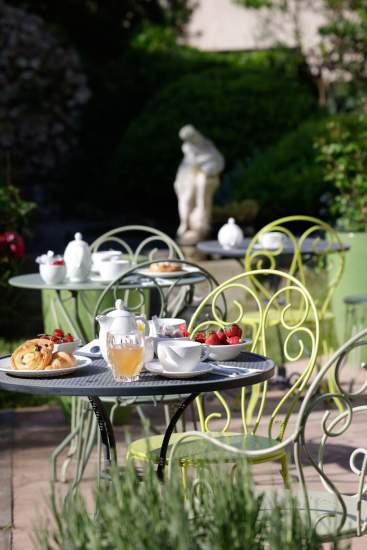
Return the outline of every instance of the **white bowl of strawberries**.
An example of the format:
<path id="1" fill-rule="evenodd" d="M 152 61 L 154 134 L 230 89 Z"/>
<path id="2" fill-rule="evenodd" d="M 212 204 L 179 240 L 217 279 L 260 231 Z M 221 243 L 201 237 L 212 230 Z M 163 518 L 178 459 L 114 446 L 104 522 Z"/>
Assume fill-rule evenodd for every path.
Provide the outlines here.
<path id="1" fill-rule="evenodd" d="M 195 340 L 208 346 L 210 351 L 209 355 L 209 359 L 217 361 L 228 361 L 236 359 L 240 353 L 244 350 L 245 346 L 253 342 L 249 339 L 242 339 L 242 329 L 237 324 L 233 324 L 221 330 L 211 330 L 208 332 L 198 332 L 195 336 Z"/>
<path id="2" fill-rule="evenodd" d="M 68 353 L 73 354 L 81 344 L 81 341 L 73 336 L 69 333 L 65 334 L 63 330 L 59 328 L 56 328 L 51 335 L 45 334 L 38 335 L 37 337 L 51 340 L 54 344 L 54 352 L 58 352 L 60 351 Z"/>

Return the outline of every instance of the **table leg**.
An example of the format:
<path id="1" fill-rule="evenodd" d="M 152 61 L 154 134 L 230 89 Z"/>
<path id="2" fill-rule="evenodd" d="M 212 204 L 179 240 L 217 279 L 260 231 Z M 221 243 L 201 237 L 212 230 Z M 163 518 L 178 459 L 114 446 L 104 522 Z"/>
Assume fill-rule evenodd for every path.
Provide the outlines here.
<path id="1" fill-rule="evenodd" d="M 58 307 L 62 313 L 64 318 L 68 324 L 72 332 L 81 339 L 84 343 L 88 341 L 83 327 L 78 316 L 77 311 L 77 291 L 70 291 L 70 295 L 72 303 L 73 308 L 74 318 L 71 317 L 65 307 L 62 299 L 60 290 L 55 290 L 55 300 Z"/>
<path id="2" fill-rule="evenodd" d="M 116 463 L 117 458 L 116 453 L 116 444 L 112 425 L 109 416 L 106 412 L 104 407 L 99 397 L 97 396 L 87 396 L 90 402 L 97 419 L 98 426 L 100 431 L 102 448 L 103 448 L 104 459 L 103 470 L 104 474 L 109 469 L 112 463 Z"/>
<path id="3" fill-rule="evenodd" d="M 164 478 L 164 469 L 166 465 L 166 459 L 169 442 L 172 434 L 178 421 L 186 409 L 200 394 L 199 392 L 190 395 L 183 400 L 179 405 L 171 419 L 166 429 L 162 443 L 160 453 L 159 461 L 157 471 L 157 476 L 162 482 Z"/>

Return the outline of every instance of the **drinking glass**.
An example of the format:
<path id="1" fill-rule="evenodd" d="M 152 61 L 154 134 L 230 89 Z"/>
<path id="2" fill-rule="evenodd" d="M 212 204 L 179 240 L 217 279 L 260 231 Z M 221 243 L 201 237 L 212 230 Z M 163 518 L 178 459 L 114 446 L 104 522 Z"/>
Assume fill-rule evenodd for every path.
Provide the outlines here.
<path id="1" fill-rule="evenodd" d="M 117 332 L 107 332 L 107 352 L 110 363 L 112 367 L 113 376 L 116 381 L 128 382 L 138 380 L 144 361 L 144 336 L 139 331 L 127 334 L 120 334 Z"/>

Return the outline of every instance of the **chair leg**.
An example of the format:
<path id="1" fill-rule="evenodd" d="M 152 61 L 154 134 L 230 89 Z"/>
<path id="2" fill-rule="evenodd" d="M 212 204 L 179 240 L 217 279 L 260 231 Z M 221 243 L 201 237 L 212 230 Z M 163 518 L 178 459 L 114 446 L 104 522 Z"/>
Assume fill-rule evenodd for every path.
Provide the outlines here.
<path id="1" fill-rule="evenodd" d="M 188 487 L 187 482 L 187 465 L 184 461 L 182 464 L 181 462 L 181 476 L 183 491 L 186 498 L 187 496 L 187 491 Z"/>
<path id="2" fill-rule="evenodd" d="M 284 486 L 287 489 L 291 488 L 290 487 L 289 479 L 288 464 L 288 457 L 285 453 L 280 460 L 281 465 L 280 472 L 281 475 L 283 480 Z"/>
<path id="3" fill-rule="evenodd" d="M 85 421 L 88 410 L 88 405 L 79 398 L 72 398 L 78 401 L 75 401 L 74 409 L 72 415 L 72 420 L 71 425 L 72 431 L 70 435 L 72 434 L 71 443 L 66 457 L 62 465 L 61 470 L 60 481 L 66 484 L 67 480 L 67 471 L 73 457 L 79 451 L 82 441 Z"/>
<path id="4" fill-rule="evenodd" d="M 323 381 L 320 385 L 321 392 L 324 393 L 330 392 L 331 393 L 338 393 L 337 386 L 336 388 L 334 369 L 331 369 L 329 373 L 325 382 Z M 324 334 L 321 341 L 321 348 L 323 356 L 330 357 L 333 350 L 331 345 L 330 347 L 328 340 L 327 335 Z M 342 401 L 334 396 L 333 400 L 337 408 L 341 412 L 345 412 L 345 407 Z"/>
<path id="5" fill-rule="evenodd" d="M 260 393 L 261 385 L 257 384 L 252 386 L 250 390 L 250 396 L 246 410 L 246 424 L 251 426 L 253 415 L 260 397 Z M 252 325 L 252 341 L 254 341 L 256 334 L 257 330 L 256 325 Z"/>

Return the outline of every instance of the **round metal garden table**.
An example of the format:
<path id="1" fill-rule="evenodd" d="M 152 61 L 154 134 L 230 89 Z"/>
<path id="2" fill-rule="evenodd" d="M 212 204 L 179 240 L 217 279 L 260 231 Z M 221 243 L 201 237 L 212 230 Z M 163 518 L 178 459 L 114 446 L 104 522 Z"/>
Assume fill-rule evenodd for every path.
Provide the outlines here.
<path id="1" fill-rule="evenodd" d="M 91 340 L 91 335 L 86 334 L 86 330 L 80 317 L 78 303 L 83 300 L 83 293 L 91 291 L 103 291 L 110 283 L 94 280 L 90 280 L 82 283 L 68 282 L 57 284 L 46 284 L 42 279 L 38 273 L 33 273 L 11 277 L 8 282 L 12 286 L 25 289 L 45 291 L 54 291 L 54 326 L 58 326 L 59 322 L 57 311 L 61 312 L 63 320 L 67 322 L 71 332 L 85 342 Z M 154 282 L 148 278 L 145 279 L 140 276 L 133 276 L 118 287 L 124 289 L 143 289 L 150 290 L 155 288 Z M 193 272 L 174 280 L 176 286 L 192 286 L 202 282 L 206 279 L 202 274 Z M 173 279 L 167 278 L 163 278 L 159 280 L 159 286 L 163 288 L 168 288 L 172 285 Z M 70 301 L 71 307 L 66 308 L 65 301 Z M 67 298 L 63 297 L 66 290 L 67 292 Z M 93 321 L 91 317 L 90 321 L 91 325 Z"/>
<path id="2" fill-rule="evenodd" d="M 222 258 L 230 258 L 238 260 L 243 265 L 244 258 L 248 247 L 252 239 L 246 237 L 240 246 L 229 249 L 225 249 L 217 240 L 201 241 L 196 245 L 198 250 L 210 256 L 214 256 Z M 318 239 L 317 240 L 310 238 L 306 238 L 302 244 L 301 253 L 302 255 L 309 256 L 315 255 L 326 250 L 336 252 L 349 249 L 349 245 L 340 245 L 336 243 L 331 244 L 324 240 Z M 280 254 L 282 257 L 291 256 L 294 254 L 294 248 L 291 243 L 291 241 L 285 241 L 281 248 Z"/>
<path id="3" fill-rule="evenodd" d="M 107 470 L 116 457 L 115 439 L 112 425 L 100 398 L 107 396 L 123 396 L 127 397 L 181 394 L 186 394 L 184 398 L 173 415 L 166 429 L 162 443 L 157 473 L 160 479 L 163 479 L 166 457 L 170 438 L 178 421 L 185 410 L 195 398 L 204 392 L 220 391 L 254 385 L 273 377 L 275 365 L 271 359 L 249 352 L 243 352 L 236 361 L 231 361 L 223 363 L 229 367 L 237 367 L 232 372 L 229 368 L 224 374 L 223 369 L 206 374 L 196 378 L 186 379 L 169 379 L 147 372 L 142 372 L 138 381 L 126 383 L 117 383 L 112 376 L 112 372 L 103 360 L 96 360 L 90 365 L 65 377 L 51 378 L 21 378 L 12 376 L 0 371 L 0 389 L 19 393 L 59 396 L 87 396 L 96 415 L 101 437 L 104 455 L 104 470 Z"/>

